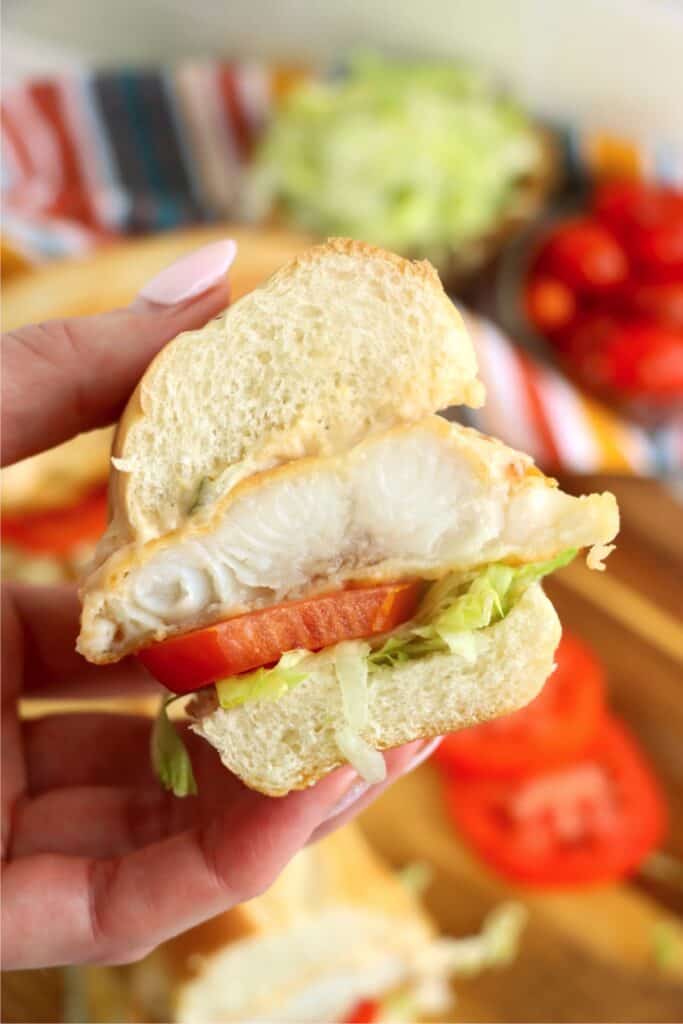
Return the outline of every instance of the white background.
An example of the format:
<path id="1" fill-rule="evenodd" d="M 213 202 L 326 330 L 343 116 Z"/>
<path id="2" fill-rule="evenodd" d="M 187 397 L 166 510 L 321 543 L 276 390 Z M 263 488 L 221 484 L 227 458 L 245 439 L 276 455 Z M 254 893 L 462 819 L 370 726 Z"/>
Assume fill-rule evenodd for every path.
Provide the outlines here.
<path id="1" fill-rule="evenodd" d="M 498 72 L 533 109 L 646 138 L 683 142 L 683 0 L 306 0 L 64 0 L 4 0 L 5 63 L 10 72 L 38 63 L 41 67 L 62 66 L 63 55 L 104 63 L 156 63 L 186 56 L 266 56 L 325 59 L 355 45 L 382 46 L 390 50 L 467 56 Z"/>

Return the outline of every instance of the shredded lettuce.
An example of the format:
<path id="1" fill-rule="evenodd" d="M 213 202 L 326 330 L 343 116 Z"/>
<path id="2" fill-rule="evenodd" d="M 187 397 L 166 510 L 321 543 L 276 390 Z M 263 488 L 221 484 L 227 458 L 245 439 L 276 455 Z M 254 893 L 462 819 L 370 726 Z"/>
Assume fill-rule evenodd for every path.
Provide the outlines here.
<path id="1" fill-rule="evenodd" d="M 521 934 L 529 914 L 522 903 L 510 901 L 500 905 L 487 916 L 480 933 L 462 938 L 438 937 L 417 952 L 412 964 L 413 972 L 403 987 L 380 1001 L 379 1019 L 389 1021 L 415 1021 L 427 1016 L 443 1020 L 453 1001 L 452 981 L 456 978 L 474 976 L 484 970 L 509 964 L 517 954 Z"/>
<path id="2" fill-rule="evenodd" d="M 422 895 L 431 884 L 434 877 L 434 868 L 428 861 L 413 861 L 405 865 L 398 873 L 399 881 L 414 895 Z"/>
<path id="3" fill-rule="evenodd" d="M 252 672 L 229 678 L 216 682 L 217 697 L 222 708 L 229 709 L 248 702 L 259 701 L 276 701 L 308 676 L 308 672 L 295 668 L 302 660 L 309 656 L 309 651 L 293 650 L 282 655 L 278 663 L 270 669 L 262 668 Z"/>
<path id="4" fill-rule="evenodd" d="M 359 663 L 362 656 L 370 672 L 384 666 L 392 666 L 435 653 L 458 653 L 469 661 L 475 661 L 478 651 L 478 631 L 496 623 L 507 615 L 530 585 L 570 562 L 577 553 L 575 549 L 569 549 L 550 560 L 514 567 L 497 562 L 469 575 L 450 574 L 430 587 L 414 620 L 407 627 L 400 627 L 386 638 L 379 648 L 373 649 L 361 642 L 338 645 L 329 652 L 313 654 L 302 649 L 285 653 L 274 667 L 217 681 L 216 690 L 221 707 L 228 709 L 253 701 L 276 701 L 309 675 L 311 671 L 332 654 L 336 671 L 351 718 L 346 720 L 356 734 L 361 726 L 355 724 L 362 716 L 364 667 Z"/>
<path id="5" fill-rule="evenodd" d="M 364 641 L 346 642 L 316 654 L 303 650 L 286 651 L 275 666 L 216 681 L 215 687 L 220 706 L 225 710 L 256 701 L 276 701 L 301 682 L 325 660 L 332 663 L 342 694 L 343 722 L 337 731 L 338 746 L 363 777 L 372 782 L 381 781 L 385 773 L 384 759 L 361 737 L 368 715 L 368 673 L 385 666 L 392 666 L 435 653 L 457 653 L 470 662 L 477 658 L 480 630 L 503 620 L 529 586 L 570 562 L 578 552 L 570 548 L 551 560 L 515 567 L 496 562 L 468 575 L 450 574 L 430 587 L 413 622 L 392 632 L 375 650 Z M 197 792 L 190 759 L 180 737 L 168 719 L 167 706 L 171 699 L 163 703 L 153 729 L 151 747 L 154 770 L 164 786 L 180 797 Z"/>
<path id="6" fill-rule="evenodd" d="M 418 955 L 418 969 L 427 972 L 447 972 L 451 977 L 475 975 L 484 969 L 494 966 L 503 966 L 511 962 L 516 955 L 522 931 L 528 919 L 528 911 L 524 905 L 514 900 L 499 905 L 487 917 L 479 934 L 458 939 L 447 937 L 437 939 Z"/>
<path id="7" fill-rule="evenodd" d="M 288 96 L 272 121 L 256 157 L 247 198 L 257 216 L 275 204 L 291 222 L 321 235 L 343 235 L 367 240 L 397 251 L 427 257 L 439 264 L 450 250 L 478 239 L 519 203 L 518 183 L 538 166 L 540 150 L 531 122 L 519 106 L 502 96 L 485 74 L 455 63 L 390 61 L 372 54 L 357 54 L 349 61 L 346 73 L 321 81 L 307 81 Z"/>
<path id="8" fill-rule="evenodd" d="M 551 560 L 514 567 L 499 563 L 489 565 L 474 576 L 450 574 L 430 588 L 412 624 L 393 632 L 380 648 L 371 652 L 368 659 L 372 667 L 390 666 L 434 653 L 459 653 L 468 661 L 475 660 L 477 653 L 477 631 L 501 621 L 507 615 L 530 585 L 567 564 L 576 556 L 576 549 L 568 549 Z"/>
<path id="9" fill-rule="evenodd" d="M 359 641 L 337 643 L 334 652 L 334 662 L 335 672 L 341 689 L 343 713 L 346 723 L 355 731 L 361 730 L 365 727 L 368 716 L 368 700 L 367 685 L 368 667 L 367 656 L 370 651 L 369 645 Z"/>
<path id="10" fill-rule="evenodd" d="M 342 705 L 342 719 L 335 732 L 338 747 L 347 760 L 368 784 L 377 784 L 386 778 L 386 766 L 383 756 L 368 743 L 361 734 L 368 722 L 369 712 L 368 685 L 368 663 L 369 645 L 361 640 L 338 643 L 334 648 L 334 671 L 340 688 Z"/>
<path id="11" fill-rule="evenodd" d="M 154 724 L 151 737 L 151 758 L 154 771 L 164 787 L 179 797 L 197 794 L 197 787 L 189 755 L 181 738 L 168 718 L 167 707 L 176 697 L 163 701 Z"/>

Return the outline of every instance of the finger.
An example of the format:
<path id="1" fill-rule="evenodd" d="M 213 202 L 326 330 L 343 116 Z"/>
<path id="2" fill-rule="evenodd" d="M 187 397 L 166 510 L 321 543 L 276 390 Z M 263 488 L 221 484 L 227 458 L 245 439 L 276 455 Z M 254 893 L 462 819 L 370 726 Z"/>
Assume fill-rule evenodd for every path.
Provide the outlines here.
<path id="1" fill-rule="evenodd" d="M 150 746 L 152 719 L 143 715 L 108 713 L 49 714 L 23 723 L 23 731 L 28 791 L 34 797 L 52 789 L 93 785 L 159 789 L 159 784 L 151 768 Z M 226 797 L 224 780 L 233 778 L 222 765 L 214 748 L 203 739 L 190 731 L 189 722 L 180 720 L 173 723 L 190 755 L 198 782 L 203 806 L 209 809 Z"/>
<path id="2" fill-rule="evenodd" d="M 142 716 L 104 713 L 68 713 L 51 715 L 24 722 L 23 732 L 28 792 L 35 796 L 52 789 L 86 786 L 155 787 L 156 783 L 150 764 L 150 750 L 151 720 Z"/>
<path id="3" fill-rule="evenodd" d="M 106 739 L 111 750 L 120 742 L 130 767 L 121 773 L 120 785 L 113 774 L 108 782 L 99 781 L 106 773 L 106 766 L 91 759 L 96 774 L 90 777 L 84 772 L 72 771 L 73 778 L 82 775 L 80 780 L 55 788 L 55 777 L 42 793 L 33 792 L 15 810 L 10 858 L 48 852 L 99 857 L 121 856 L 149 843 L 156 842 L 206 821 L 230 806 L 234 809 L 239 803 L 254 799 L 255 795 L 222 765 L 217 754 L 204 740 L 192 735 L 184 725 L 178 724 L 191 757 L 198 787 L 197 797 L 179 799 L 163 789 L 151 770 L 149 747 L 149 722 L 145 731 L 134 729 L 144 723 L 134 718 L 119 716 L 117 736 Z M 130 727 L 135 746 L 131 751 L 130 737 L 122 730 Z"/>
<path id="4" fill-rule="evenodd" d="M 115 695 L 142 695 L 159 693 L 163 690 L 151 677 L 135 658 L 127 658 L 115 664 L 104 666 L 95 666 L 87 662 L 75 649 L 79 628 L 80 606 L 75 586 L 41 587 L 23 584 L 6 584 L 3 588 L 3 604 L 10 601 L 23 635 L 24 666 L 23 691 L 24 696 L 102 698 Z"/>
<path id="5" fill-rule="evenodd" d="M 264 891 L 349 787 L 353 772 L 341 768 L 310 789 L 276 800 L 254 794 L 223 809 L 203 825 L 120 858 L 101 860 L 52 854 L 38 854 L 11 861 L 3 872 L 3 967 L 12 969 L 84 962 L 119 963 L 138 958 L 164 940 Z"/>
<path id="6" fill-rule="evenodd" d="M 361 813 L 381 795 L 385 790 L 402 776 L 413 770 L 429 757 L 438 746 L 442 736 L 435 739 L 426 741 L 416 741 L 385 752 L 384 756 L 387 767 L 387 776 L 383 782 L 374 786 L 359 785 L 350 789 L 338 806 L 332 809 L 330 816 L 311 835 L 309 842 L 315 842 L 352 820 Z"/>
<path id="7" fill-rule="evenodd" d="M 189 828 L 196 810 L 194 801 L 177 799 L 151 783 L 147 787 L 121 788 L 91 785 L 54 789 L 21 803 L 15 810 L 12 842 L 9 851 L 9 859 L 48 853 L 104 858 L 120 856 Z"/>
<path id="8" fill-rule="evenodd" d="M 182 331 L 199 328 L 228 304 L 228 284 L 225 276 L 236 252 L 235 242 L 227 240 L 211 244 L 182 258 L 151 281 L 130 307 L 98 316 L 48 322 L 18 329 L 3 335 L 2 420 L 2 465 L 11 463 L 62 442 L 76 434 L 114 421 L 148 364 L 164 344 Z M 40 395 L 40 402 L 28 397 Z"/>

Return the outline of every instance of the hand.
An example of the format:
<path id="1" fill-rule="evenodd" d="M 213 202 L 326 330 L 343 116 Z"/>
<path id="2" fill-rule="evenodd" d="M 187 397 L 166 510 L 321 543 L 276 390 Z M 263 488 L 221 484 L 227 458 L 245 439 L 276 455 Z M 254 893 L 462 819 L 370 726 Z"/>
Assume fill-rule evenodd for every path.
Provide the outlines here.
<path id="1" fill-rule="evenodd" d="M 96 698 L 154 692 L 157 687 L 133 660 L 102 668 L 89 665 L 74 652 L 79 608 L 73 589 L 3 586 L 2 824 L 3 968 L 25 968 L 84 962 L 119 963 L 139 958 L 166 939 L 265 890 L 300 847 L 346 821 L 396 778 L 426 756 L 433 745 L 417 742 L 387 753 L 388 781 L 368 789 L 348 766 L 336 771 L 310 789 L 275 800 L 250 791 L 226 771 L 209 745 L 188 732 L 184 737 L 191 755 L 200 795 L 179 800 L 162 790 L 151 772 L 149 760 L 150 722 L 146 717 L 97 713 L 52 715 L 22 723 L 17 702 L 25 696 Z M 173 265 L 148 284 L 129 308 L 101 316 L 27 327 L 3 336 L 2 462 L 7 465 L 116 418 L 148 363 L 164 343 L 183 330 L 198 328 L 229 301 L 225 275 L 234 255 L 234 245 L 226 242 L 210 245 Z"/>

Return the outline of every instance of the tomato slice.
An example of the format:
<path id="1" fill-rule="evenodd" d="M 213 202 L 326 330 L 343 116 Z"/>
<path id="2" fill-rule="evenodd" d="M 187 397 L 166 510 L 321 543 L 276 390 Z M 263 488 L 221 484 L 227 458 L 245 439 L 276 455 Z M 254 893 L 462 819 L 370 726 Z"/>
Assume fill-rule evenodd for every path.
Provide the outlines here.
<path id="1" fill-rule="evenodd" d="M 526 707 L 499 719 L 453 733 L 443 740 L 434 757 L 447 771 L 461 775 L 495 778 L 517 777 L 571 761 L 586 750 L 596 734 L 605 712 L 605 679 L 601 666 L 591 651 L 579 639 L 565 631 L 556 654 L 557 667 L 538 696 Z"/>
<path id="2" fill-rule="evenodd" d="M 358 1002 L 349 1014 L 344 1019 L 343 1024 L 373 1024 L 377 1017 L 379 1012 L 380 1005 L 378 1001 L 370 999 L 366 999 Z"/>
<path id="3" fill-rule="evenodd" d="M 59 509 L 2 516 L 2 539 L 30 552 L 41 553 L 66 554 L 80 544 L 96 541 L 105 530 L 107 523 L 107 497 L 106 488 L 97 488 L 75 505 Z"/>
<path id="4" fill-rule="evenodd" d="M 315 651 L 346 640 L 361 639 L 386 632 L 412 617 L 423 591 L 423 583 L 412 581 L 374 586 L 358 586 L 306 599 L 288 602 L 235 617 L 222 622 L 156 643 L 140 650 L 138 656 L 148 670 L 163 684 L 178 694 L 191 692 L 218 679 L 235 675 L 277 662 L 284 652 L 298 648 Z"/>
<path id="5" fill-rule="evenodd" d="M 447 784 L 447 806 L 454 821 L 485 862 L 512 881 L 541 886 L 568 886 L 612 881 L 628 876 L 661 841 L 666 827 L 666 808 L 657 781 L 634 740 L 620 721 L 607 714 L 589 751 L 566 767 L 520 780 L 450 780 Z"/>

